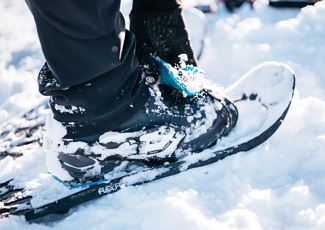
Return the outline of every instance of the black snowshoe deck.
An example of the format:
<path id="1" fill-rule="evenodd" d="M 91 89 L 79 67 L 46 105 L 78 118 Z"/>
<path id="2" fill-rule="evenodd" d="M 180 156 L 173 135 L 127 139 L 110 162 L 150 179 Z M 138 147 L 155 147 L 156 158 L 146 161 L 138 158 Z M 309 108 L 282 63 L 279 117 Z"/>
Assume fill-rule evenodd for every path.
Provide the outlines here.
<path id="1" fill-rule="evenodd" d="M 239 114 L 245 112 L 245 104 L 250 106 L 255 103 L 263 116 L 256 117 L 259 121 L 254 132 L 250 132 L 246 133 L 241 130 L 241 124 L 229 136 L 222 139 L 217 145 L 210 148 L 199 153 L 190 153 L 176 162 L 165 165 L 155 168 L 148 168 L 138 171 L 134 171 L 126 175 L 111 179 L 104 179 L 100 181 L 82 186 L 78 186 L 70 189 L 70 194 L 62 194 L 62 197 L 54 201 L 35 207 L 31 205 L 31 198 L 38 195 L 15 186 L 15 180 L 9 180 L 4 183 L 0 184 L 0 216 L 17 215 L 24 215 L 26 220 L 30 221 L 54 214 L 54 215 L 66 213 L 70 209 L 80 204 L 115 192 L 125 187 L 143 184 L 180 173 L 189 169 L 200 167 L 210 164 L 240 152 L 247 151 L 261 144 L 270 138 L 281 125 L 289 109 L 295 86 L 295 81 L 294 74 L 287 66 L 275 63 L 268 63 L 254 69 L 247 74 L 240 80 L 228 89 L 227 92 L 240 107 Z M 273 84 L 268 90 L 262 87 L 268 84 Z M 280 94 L 269 97 L 272 92 Z"/>

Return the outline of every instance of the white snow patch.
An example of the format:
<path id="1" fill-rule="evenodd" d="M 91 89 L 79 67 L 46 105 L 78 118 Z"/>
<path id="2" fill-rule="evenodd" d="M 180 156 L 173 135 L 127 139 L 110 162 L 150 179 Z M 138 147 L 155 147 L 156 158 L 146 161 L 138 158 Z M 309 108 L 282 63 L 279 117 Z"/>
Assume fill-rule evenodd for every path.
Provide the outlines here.
<path id="1" fill-rule="evenodd" d="M 55 104 L 54 108 L 56 109 L 54 110 L 60 111 L 62 113 L 68 113 L 72 114 L 77 113 L 81 113 L 81 114 L 85 112 L 85 109 L 81 107 L 73 106 L 70 107 L 72 108 L 67 108 L 66 106 Z"/>

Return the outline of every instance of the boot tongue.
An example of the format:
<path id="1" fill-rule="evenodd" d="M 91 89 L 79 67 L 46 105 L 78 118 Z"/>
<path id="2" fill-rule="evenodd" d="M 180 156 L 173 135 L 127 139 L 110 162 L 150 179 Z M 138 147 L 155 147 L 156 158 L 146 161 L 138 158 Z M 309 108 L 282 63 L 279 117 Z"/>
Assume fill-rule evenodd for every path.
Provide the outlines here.
<path id="1" fill-rule="evenodd" d="M 178 91 L 182 92 L 185 97 L 190 96 L 195 96 L 204 89 L 205 72 L 201 69 L 192 65 L 186 65 L 187 55 L 183 54 L 179 56 L 180 60 L 180 65 L 174 67 L 157 56 L 154 57 L 158 64 L 160 73 L 160 84 L 168 85 L 168 86 L 173 88 Z"/>

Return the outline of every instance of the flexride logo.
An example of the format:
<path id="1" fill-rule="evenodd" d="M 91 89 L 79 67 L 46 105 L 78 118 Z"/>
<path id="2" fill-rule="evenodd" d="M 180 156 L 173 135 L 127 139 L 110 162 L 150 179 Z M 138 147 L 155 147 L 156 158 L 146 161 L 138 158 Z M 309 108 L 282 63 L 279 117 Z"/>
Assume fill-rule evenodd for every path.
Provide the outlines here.
<path id="1" fill-rule="evenodd" d="M 99 195 L 111 193 L 111 192 L 116 191 L 120 189 L 122 184 L 120 183 L 116 183 L 112 185 L 108 185 L 104 187 L 102 187 L 98 189 L 98 193 Z"/>

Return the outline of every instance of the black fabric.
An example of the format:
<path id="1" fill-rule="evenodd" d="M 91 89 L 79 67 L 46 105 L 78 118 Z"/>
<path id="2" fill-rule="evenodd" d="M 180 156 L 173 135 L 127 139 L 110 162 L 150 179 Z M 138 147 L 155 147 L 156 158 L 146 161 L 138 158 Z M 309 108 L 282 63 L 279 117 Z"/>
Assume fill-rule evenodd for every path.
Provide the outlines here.
<path id="1" fill-rule="evenodd" d="M 43 52 L 48 65 L 51 71 L 60 84 L 61 88 L 70 87 L 90 80 L 121 65 L 120 54 L 123 43 L 124 23 L 123 17 L 119 11 L 120 1 L 116 0 L 68 0 L 26 0 L 34 16 Z"/>
<path id="2" fill-rule="evenodd" d="M 146 102 L 148 95 L 148 89 L 141 80 L 138 63 L 135 53 L 135 36 L 124 29 L 124 20 L 122 15 L 119 11 L 120 0 L 68 0 L 26 0 L 28 5 L 32 12 L 35 20 L 39 37 L 46 62 L 39 75 L 39 88 L 42 95 L 51 96 L 50 105 L 55 119 L 69 126 L 67 137 L 79 139 L 89 135 L 96 135 L 111 130 L 121 123 Z"/>
<path id="3" fill-rule="evenodd" d="M 136 53 L 140 62 L 143 72 L 145 72 L 147 76 L 151 76 L 158 79 L 158 67 L 155 60 L 151 57 L 156 55 L 165 61 L 173 65 L 174 66 L 179 64 L 179 60 L 178 56 L 181 54 L 187 54 L 188 58 L 187 64 L 196 66 L 197 64 L 190 42 L 188 33 L 182 16 L 182 12 L 180 8 L 173 9 L 175 10 L 152 13 L 139 13 L 132 10 L 130 16 L 130 30 L 135 34 L 137 46 Z"/>
<path id="4" fill-rule="evenodd" d="M 64 124 L 68 131 L 68 133 L 65 138 L 84 141 L 95 140 L 101 134 L 107 131 L 116 129 L 118 127 L 138 110 L 146 103 L 148 96 L 148 89 L 144 82 L 139 79 L 140 73 L 139 68 L 132 72 L 126 72 L 131 66 L 138 65 L 134 53 L 134 43 L 126 42 L 123 53 L 124 60 L 123 65 L 96 78 L 89 82 L 72 87 L 68 90 L 52 90 L 48 92 L 51 94 L 50 106 L 54 114 L 54 118 Z M 126 41 L 133 39 L 133 35 L 127 32 Z M 121 81 L 120 87 L 116 87 L 116 81 Z M 122 82 L 123 76 L 129 77 Z M 128 47 L 126 44 L 133 44 Z"/>
<path id="5" fill-rule="evenodd" d="M 157 12 L 170 11 L 175 9 L 179 7 L 179 4 L 174 0 L 133 0 L 132 12 L 135 13 L 153 13 Z"/>
<path id="6" fill-rule="evenodd" d="M 135 36 L 125 30 L 123 15 L 119 12 L 120 0 L 54 0 L 26 0 L 34 16 L 42 48 L 46 62 L 39 75 L 39 89 L 42 94 L 50 97 L 50 106 L 56 119 L 67 127 L 68 132 L 65 138 L 70 138 L 76 140 L 92 140 L 107 131 L 116 130 L 137 111 L 142 108 L 148 98 L 148 88 L 142 80 L 137 59 L 135 55 Z M 131 27 L 136 36 L 137 42 L 137 54 L 143 64 L 151 53 L 157 54 L 167 61 L 176 64 L 178 54 L 187 53 L 191 62 L 195 64 L 194 56 L 188 41 L 188 37 L 178 4 L 174 0 L 144 1 L 134 1 L 131 18 Z"/>

